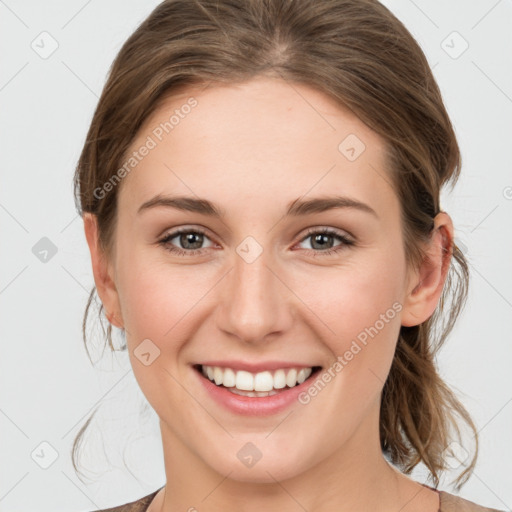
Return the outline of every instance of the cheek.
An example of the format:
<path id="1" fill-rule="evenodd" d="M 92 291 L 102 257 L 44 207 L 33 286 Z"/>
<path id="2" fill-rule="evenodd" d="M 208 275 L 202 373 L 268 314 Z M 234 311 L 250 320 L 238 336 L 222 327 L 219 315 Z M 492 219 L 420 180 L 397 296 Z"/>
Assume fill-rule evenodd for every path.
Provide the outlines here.
<path id="1" fill-rule="evenodd" d="M 384 383 L 392 361 L 400 328 L 400 312 L 402 308 L 400 291 L 401 268 L 397 256 L 381 254 L 380 259 L 374 258 L 350 267 L 330 269 L 317 279 L 302 275 L 295 282 L 297 293 L 314 314 L 309 316 L 317 327 L 316 331 L 321 334 L 322 341 L 331 351 L 333 363 L 337 358 L 342 357 L 343 372 L 353 385 L 358 380 L 363 388 L 371 370 Z"/>
<path id="2" fill-rule="evenodd" d="M 194 309 L 204 297 L 215 280 L 191 265 L 186 266 L 170 265 L 161 258 L 155 258 L 155 249 L 135 251 L 119 262 L 117 275 L 119 284 L 118 288 L 122 313 L 127 333 L 139 339 L 149 338 L 159 345 L 164 345 L 169 339 L 179 337 L 179 333 L 187 328 L 189 315 L 194 315 Z"/>
<path id="3" fill-rule="evenodd" d="M 367 327 L 372 325 L 391 308 L 392 310 L 387 316 L 397 321 L 396 309 L 400 309 L 400 298 L 397 273 L 391 265 L 362 265 L 357 268 L 349 268 L 331 269 L 321 275 L 298 276 L 294 285 L 295 289 L 304 302 L 317 317 L 317 322 L 321 321 L 325 326 L 324 332 L 329 332 L 336 338 L 342 340 L 348 337 L 355 337 Z M 386 273 L 381 268 L 387 268 Z"/>
<path id="4" fill-rule="evenodd" d="M 197 316 L 200 311 L 199 303 L 211 285 L 211 281 L 191 266 L 179 268 L 157 260 L 142 249 L 137 255 L 135 251 L 119 262 L 117 275 L 119 283 L 118 289 L 130 358 L 135 377 L 149 402 L 155 410 L 160 412 L 176 410 L 187 399 L 176 385 L 175 377 L 180 381 L 187 376 L 179 372 L 183 371 L 181 363 L 182 349 L 197 327 Z M 149 359 L 144 362 L 142 358 L 144 353 L 149 353 Z M 163 395 L 161 389 L 170 390 Z M 151 340 L 151 344 L 144 340 Z"/>

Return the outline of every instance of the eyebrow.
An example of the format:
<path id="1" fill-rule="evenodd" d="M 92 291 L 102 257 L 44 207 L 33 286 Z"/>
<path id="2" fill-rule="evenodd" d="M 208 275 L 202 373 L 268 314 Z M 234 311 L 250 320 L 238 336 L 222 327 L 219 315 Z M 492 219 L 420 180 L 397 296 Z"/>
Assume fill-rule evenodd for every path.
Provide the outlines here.
<path id="1" fill-rule="evenodd" d="M 353 198 L 340 196 L 332 197 L 319 197 L 301 201 L 299 198 L 289 203 L 285 216 L 301 216 L 314 213 L 319 213 L 333 209 L 348 208 L 357 210 L 368 213 L 378 218 L 377 212 L 368 205 L 360 201 Z M 206 199 L 200 199 L 192 197 L 182 196 L 165 196 L 160 194 L 143 203 L 139 208 L 137 214 L 155 207 L 166 207 L 180 210 L 193 212 L 218 218 L 225 218 L 225 211 Z"/>

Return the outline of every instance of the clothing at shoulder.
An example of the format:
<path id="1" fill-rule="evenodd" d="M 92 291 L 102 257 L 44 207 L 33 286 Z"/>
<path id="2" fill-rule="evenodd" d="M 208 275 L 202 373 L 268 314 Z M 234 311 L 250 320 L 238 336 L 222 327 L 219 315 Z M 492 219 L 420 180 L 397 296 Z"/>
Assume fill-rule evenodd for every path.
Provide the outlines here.
<path id="1" fill-rule="evenodd" d="M 127 503 L 123 505 L 98 511 L 96 512 L 145 512 L 156 495 L 160 489 L 157 490 L 146 496 L 135 501 Z"/>
<path id="2" fill-rule="evenodd" d="M 506 512 L 503 510 L 493 509 L 482 506 L 445 491 L 438 491 L 440 495 L 440 508 L 439 512 Z M 158 489 L 152 493 L 138 500 L 116 507 L 102 510 L 97 512 L 145 512 L 160 489 Z"/>
<path id="3" fill-rule="evenodd" d="M 439 491 L 440 495 L 440 512 L 504 512 L 506 511 L 490 508 L 488 508 L 465 499 L 445 491 Z"/>

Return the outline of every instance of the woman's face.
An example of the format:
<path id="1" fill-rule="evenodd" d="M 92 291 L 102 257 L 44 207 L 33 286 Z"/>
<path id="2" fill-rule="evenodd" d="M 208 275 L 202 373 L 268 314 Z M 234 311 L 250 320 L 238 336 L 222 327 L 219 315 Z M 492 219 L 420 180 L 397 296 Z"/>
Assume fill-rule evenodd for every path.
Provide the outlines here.
<path id="1" fill-rule="evenodd" d="M 129 151 L 132 160 L 120 185 L 114 249 L 108 268 L 114 283 L 100 298 L 125 329 L 133 372 L 146 397 L 160 418 L 164 445 L 198 468 L 212 470 L 240 481 L 267 482 L 293 477 L 323 462 L 337 464 L 341 453 L 356 460 L 378 448 L 378 418 L 381 392 L 391 364 L 401 324 L 413 325 L 429 317 L 436 303 L 420 319 L 406 300 L 415 283 L 406 269 L 400 220 L 400 204 L 389 183 L 382 140 L 348 110 L 342 110 L 324 94 L 306 86 L 262 77 L 240 85 L 191 89 L 165 102 L 145 123 Z M 281 386 L 291 367 L 323 367 L 297 389 L 282 388 L 272 397 L 243 397 L 209 382 L 195 367 L 207 364 L 265 374 L 255 379 L 263 384 L 279 369 L 286 370 L 269 385 Z M 341 197 L 364 203 L 367 207 L 332 207 Z M 242 388 L 247 374 L 233 375 Z M 333 200 L 330 206 L 314 200 Z"/>

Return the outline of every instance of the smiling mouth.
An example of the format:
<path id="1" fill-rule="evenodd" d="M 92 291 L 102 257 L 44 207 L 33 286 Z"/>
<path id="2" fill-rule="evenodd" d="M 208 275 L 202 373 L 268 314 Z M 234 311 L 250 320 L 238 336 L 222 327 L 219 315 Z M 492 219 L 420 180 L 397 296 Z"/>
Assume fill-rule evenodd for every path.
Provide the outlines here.
<path id="1" fill-rule="evenodd" d="M 253 373 L 241 370 L 237 371 L 233 369 L 214 366 L 209 366 L 197 364 L 192 367 L 203 377 L 207 379 L 218 387 L 223 388 L 237 395 L 253 397 L 261 397 L 272 396 L 283 392 L 298 386 L 314 377 L 322 368 L 321 366 L 289 368 Z"/>

